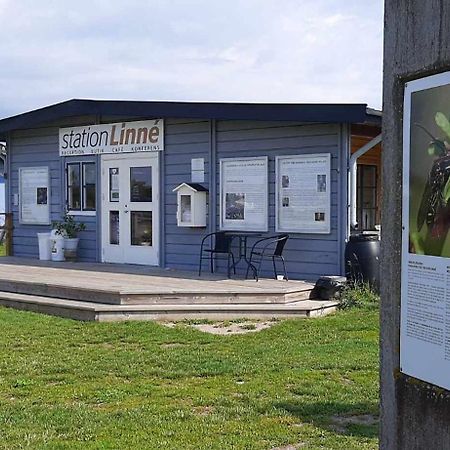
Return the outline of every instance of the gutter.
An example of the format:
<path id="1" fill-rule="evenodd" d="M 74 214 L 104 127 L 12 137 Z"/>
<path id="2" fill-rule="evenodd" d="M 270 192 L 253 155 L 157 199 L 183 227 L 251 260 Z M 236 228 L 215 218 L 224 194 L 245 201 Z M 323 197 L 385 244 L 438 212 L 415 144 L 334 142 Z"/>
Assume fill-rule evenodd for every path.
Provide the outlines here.
<path id="1" fill-rule="evenodd" d="M 350 220 L 349 220 L 351 229 L 355 229 L 358 225 L 357 220 L 357 159 L 364 154 L 370 150 L 382 141 L 382 135 L 381 133 L 354 153 L 350 157 L 348 172 L 349 170 L 349 210 Z"/>

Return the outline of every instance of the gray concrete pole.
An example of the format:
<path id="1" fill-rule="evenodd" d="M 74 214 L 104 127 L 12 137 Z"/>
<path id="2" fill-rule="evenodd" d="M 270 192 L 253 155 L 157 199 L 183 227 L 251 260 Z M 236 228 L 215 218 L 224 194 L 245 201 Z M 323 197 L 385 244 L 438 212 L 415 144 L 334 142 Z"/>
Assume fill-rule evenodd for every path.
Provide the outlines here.
<path id="1" fill-rule="evenodd" d="M 382 235 L 381 336 L 381 428 L 380 445 L 381 449 L 430 450 L 450 449 L 450 393 L 401 374 L 399 368 L 400 275 L 399 270 L 401 262 L 401 219 L 402 131 L 403 97 L 404 82 L 450 69 L 450 0 L 385 0 L 385 12 L 383 123 L 383 190 Z"/>

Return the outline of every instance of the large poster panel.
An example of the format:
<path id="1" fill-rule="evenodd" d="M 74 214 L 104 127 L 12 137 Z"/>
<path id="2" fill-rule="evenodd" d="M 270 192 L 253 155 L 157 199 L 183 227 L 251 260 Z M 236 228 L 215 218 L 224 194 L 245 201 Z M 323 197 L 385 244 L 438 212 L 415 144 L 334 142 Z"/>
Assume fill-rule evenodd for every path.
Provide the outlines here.
<path id="1" fill-rule="evenodd" d="M 268 231 L 268 157 L 259 157 L 257 158 L 221 159 L 220 164 L 220 225 L 222 230 L 261 231 Z"/>
<path id="2" fill-rule="evenodd" d="M 400 344 L 400 366 L 403 373 L 450 390 L 450 241 L 449 237 L 450 223 L 450 72 L 407 83 L 405 87 L 404 110 L 403 157 L 402 269 Z"/>
<path id="3" fill-rule="evenodd" d="M 34 167 L 32 168 L 19 168 L 19 220 L 21 224 L 50 225 L 50 180 L 48 167 Z"/>
<path id="4" fill-rule="evenodd" d="M 282 232 L 311 233 L 330 233 L 330 195 L 331 189 L 330 174 L 331 154 L 304 154 L 292 156 L 280 156 L 276 158 L 276 230 Z"/>

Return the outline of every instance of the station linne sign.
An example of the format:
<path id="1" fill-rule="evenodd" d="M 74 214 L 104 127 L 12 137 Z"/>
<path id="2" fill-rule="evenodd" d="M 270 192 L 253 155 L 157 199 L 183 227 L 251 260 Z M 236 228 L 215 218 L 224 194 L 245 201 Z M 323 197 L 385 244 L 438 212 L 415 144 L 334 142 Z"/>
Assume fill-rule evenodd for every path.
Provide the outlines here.
<path id="1" fill-rule="evenodd" d="M 59 152 L 60 156 L 71 156 L 116 153 L 150 152 L 161 151 L 164 149 L 164 132 L 162 119 L 142 121 L 113 123 L 97 125 L 90 125 L 78 127 L 60 128 L 59 133 Z"/>

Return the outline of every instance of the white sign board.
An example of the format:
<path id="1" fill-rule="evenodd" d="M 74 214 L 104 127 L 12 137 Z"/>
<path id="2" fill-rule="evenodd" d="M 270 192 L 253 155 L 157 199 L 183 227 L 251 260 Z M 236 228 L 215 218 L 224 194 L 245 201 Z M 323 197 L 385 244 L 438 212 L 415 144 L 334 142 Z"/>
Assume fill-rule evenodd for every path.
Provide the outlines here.
<path id="1" fill-rule="evenodd" d="M 289 156 L 280 156 L 276 158 L 276 230 L 280 232 L 313 233 L 330 233 L 330 221 L 331 185 L 330 174 L 331 154 L 308 154 Z"/>
<path id="2" fill-rule="evenodd" d="M 162 151 L 164 148 L 164 139 L 163 120 L 159 119 L 155 120 L 115 123 L 64 128 L 59 129 L 59 152 L 60 156 L 73 156 L 97 154 L 137 152 L 147 152 Z"/>
<path id="3" fill-rule="evenodd" d="M 19 220 L 21 224 L 49 225 L 51 223 L 50 218 L 50 179 L 48 167 L 35 167 L 31 168 L 19 168 Z"/>
<path id="4" fill-rule="evenodd" d="M 191 182 L 198 183 L 203 183 L 205 180 L 204 158 L 194 158 L 192 159 L 191 160 Z"/>
<path id="5" fill-rule="evenodd" d="M 450 390 L 450 241 L 448 237 L 450 229 L 450 145 L 450 72 L 405 83 L 403 137 L 403 200 L 402 223 L 402 269 L 400 343 L 400 368 L 403 373 Z"/>
<path id="6" fill-rule="evenodd" d="M 258 157 L 256 158 L 248 158 L 224 159 L 220 160 L 220 229 L 225 230 L 268 231 L 268 157 Z"/>

